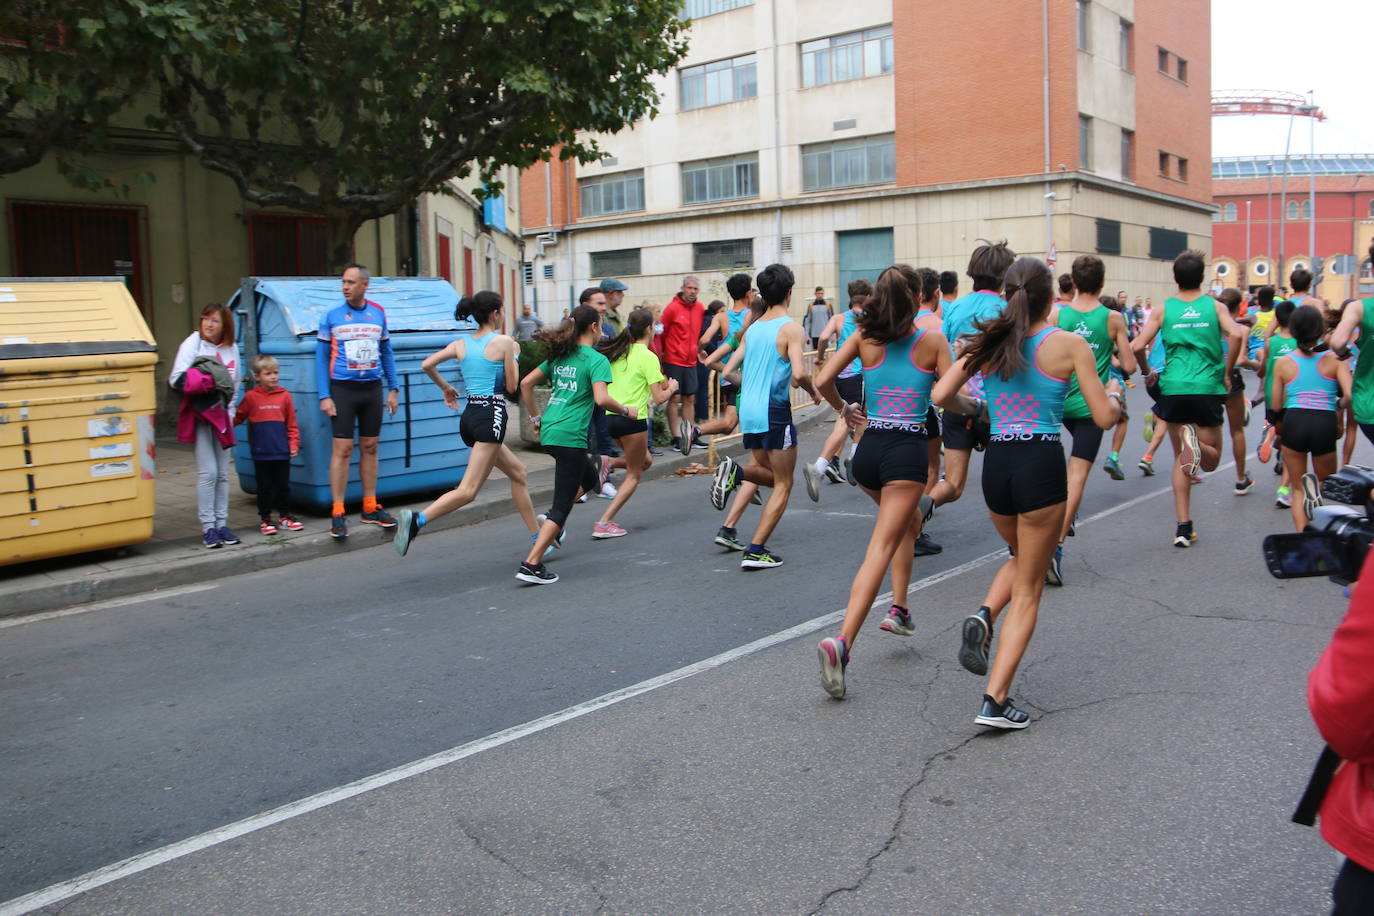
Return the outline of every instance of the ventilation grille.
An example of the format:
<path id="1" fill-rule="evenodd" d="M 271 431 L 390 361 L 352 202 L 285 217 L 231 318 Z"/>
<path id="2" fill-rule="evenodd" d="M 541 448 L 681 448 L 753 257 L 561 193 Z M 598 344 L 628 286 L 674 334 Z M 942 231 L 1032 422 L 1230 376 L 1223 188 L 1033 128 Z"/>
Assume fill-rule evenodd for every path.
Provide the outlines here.
<path id="1" fill-rule="evenodd" d="M 780 238 L 779 248 L 781 252 L 791 252 L 793 249 L 793 237 L 790 235 L 782 235 Z"/>
<path id="2" fill-rule="evenodd" d="M 618 165 L 618 157 L 610 156 L 605 156 L 600 160 L 600 164 L 604 167 L 612 167 Z"/>
<path id="3" fill-rule="evenodd" d="M 529 261 L 525 261 L 522 266 L 523 278 L 524 284 L 528 285 L 534 283 L 534 267 L 533 263 Z"/>
<path id="4" fill-rule="evenodd" d="M 838 131 L 857 128 L 857 119 L 851 118 L 833 122 L 833 130 Z"/>
<path id="5" fill-rule="evenodd" d="M 547 280 L 554 279 L 554 265 L 550 264 L 543 265 L 543 278 Z"/>

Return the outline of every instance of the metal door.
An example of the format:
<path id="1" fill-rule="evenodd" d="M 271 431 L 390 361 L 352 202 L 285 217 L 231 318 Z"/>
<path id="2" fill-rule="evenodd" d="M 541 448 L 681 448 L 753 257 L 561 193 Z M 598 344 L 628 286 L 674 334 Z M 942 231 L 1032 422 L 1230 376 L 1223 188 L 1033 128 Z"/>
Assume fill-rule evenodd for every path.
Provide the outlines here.
<path id="1" fill-rule="evenodd" d="M 875 284 L 881 271 L 892 264 L 894 255 L 893 232 L 890 228 L 836 232 L 837 239 L 839 278 L 839 287 L 834 293 L 834 299 L 842 307 L 848 303 L 846 290 L 849 282 L 859 278 L 864 278 Z"/>

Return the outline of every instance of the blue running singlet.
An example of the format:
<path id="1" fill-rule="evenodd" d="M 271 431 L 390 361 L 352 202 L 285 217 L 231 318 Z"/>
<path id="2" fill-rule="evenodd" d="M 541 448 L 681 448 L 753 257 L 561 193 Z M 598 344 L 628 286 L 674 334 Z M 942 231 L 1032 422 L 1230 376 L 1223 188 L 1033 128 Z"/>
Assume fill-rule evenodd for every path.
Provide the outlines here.
<path id="1" fill-rule="evenodd" d="M 865 404 L 869 429 L 883 429 L 925 433 L 935 372 L 921 368 L 915 361 L 916 347 L 925 330 L 918 329 L 898 340 L 885 343 L 883 358 L 876 365 L 863 365 Z"/>
<path id="2" fill-rule="evenodd" d="M 1048 327 L 1021 344 L 1025 366 L 1005 381 L 999 372 L 983 377 L 991 419 L 992 441 L 1051 436 L 1058 438 L 1069 381 L 1050 376 L 1037 367 L 1036 358 L 1039 347 L 1048 336 L 1061 330 L 1056 327 Z"/>
<path id="3" fill-rule="evenodd" d="M 789 317 L 784 316 L 766 321 L 755 320 L 744 333 L 745 345 L 738 408 L 741 432 L 748 434 L 767 433 L 771 425 L 783 425 L 791 422 L 789 388 L 791 381 L 791 364 L 789 359 L 779 355 L 777 347 L 778 333 L 785 324 L 794 321 Z"/>
<path id="4" fill-rule="evenodd" d="M 481 337 L 470 336 L 466 339 L 464 356 L 460 363 L 460 369 L 468 397 L 483 397 L 504 394 L 504 360 L 491 360 L 484 356 L 485 348 L 497 332 L 493 331 Z"/>
<path id="5" fill-rule="evenodd" d="M 836 343 L 837 351 L 857 329 L 857 316 L 863 313 L 850 309 L 845 313 Z M 857 357 L 840 371 L 838 378 L 850 378 L 862 371 L 861 360 Z"/>
<path id="6" fill-rule="evenodd" d="M 1288 383 L 1285 389 L 1284 407 L 1314 410 L 1335 411 L 1339 392 L 1337 380 L 1320 373 L 1319 364 L 1323 354 L 1319 353 L 1306 355 L 1295 349 L 1285 354 L 1284 358 L 1293 360 L 1298 369 L 1296 377 Z"/>

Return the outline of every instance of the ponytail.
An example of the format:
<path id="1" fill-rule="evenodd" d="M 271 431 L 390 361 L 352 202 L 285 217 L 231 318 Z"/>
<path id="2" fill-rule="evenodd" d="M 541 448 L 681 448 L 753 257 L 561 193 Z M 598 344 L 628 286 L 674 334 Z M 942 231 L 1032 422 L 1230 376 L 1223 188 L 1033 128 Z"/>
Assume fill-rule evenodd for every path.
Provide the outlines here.
<path id="1" fill-rule="evenodd" d="M 459 320 L 474 320 L 480 326 L 488 323 L 492 313 L 500 311 L 503 305 L 502 297 L 496 292 L 489 290 L 482 290 L 469 297 L 463 297 L 459 302 L 455 310 L 455 318 Z"/>
<path id="2" fill-rule="evenodd" d="M 1007 305 L 998 318 L 975 324 L 980 333 L 973 338 L 964 352 L 965 368 L 969 373 L 998 374 L 1005 380 L 1023 369 L 1026 361 L 1022 353 L 1022 346 L 1030 326 L 1047 315 L 1052 298 L 1053 275 L 1045 264 L 1034 258 L 1022 257 L 1007 270 L 1004 281 L 1008 295 Z"/>
<path id="3" fill-rule="evenodd" d="M 624 328 L 617 336 L 599 345 L 597 349 L 612 363 L 622 359 L 628 352 L 631 346 L 640 340 L 654 323 L 653 314 L 649 309 L 635 308 L 629 315 Z"/>
<path id="4" fill-rule="evenodd" d="M 558 327 L 537 333 L 534 338 L 547 344 L 547 359 L 551 361 L 565 358 L 573 354 L 577 349 L 579 340 L 588 328 L 599 323 L 601 317 L 599 312 L 591 306 L 579 305 L 572 312 L 569 318 L 560 323 Z"/>
<path id="5" fill-rule="evenodd" d="M 1314 306 L 1302 305 L 1295 309 L 1289 319 L 1288 328 L 1299 350 L 1307 355 L 1311 355 L 1321 343 L 1326 323 L 1321 311 Z"/>
<path id="6" fill-rule="evenodd" d="M 915 307 L 912 290 L 906 272 L 910 271 L 915 276 L 909 267 L 895 265 L 886 269 L 880 274 L 872 297 L 864 303 L 864 313 L 857 320 L 864 337 L 876 343 L 883 344 L 898 340 L 911 333 Z"/>

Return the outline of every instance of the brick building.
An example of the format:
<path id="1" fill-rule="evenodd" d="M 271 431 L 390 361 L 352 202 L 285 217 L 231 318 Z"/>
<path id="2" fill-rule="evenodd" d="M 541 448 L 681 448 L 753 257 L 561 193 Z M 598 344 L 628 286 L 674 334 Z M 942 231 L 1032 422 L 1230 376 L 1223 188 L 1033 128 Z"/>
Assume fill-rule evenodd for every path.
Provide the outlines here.
<path id="1" fill-rule="evenodd" d="M 1285 287 L 1293 268 L 1321 268 L 1317 294 L 1336 304 L 1349 297 L 1374 297 L 1374 284 L 1368 252 L 1374 237 L 1374 155 L 1349 155 L 1260 156 L 1216 159 L 1213 163 L 1214 221 L 1211 271 L 1215 284 L 1253 290 L 1267 283 Z M 1315 209 L 1310 191 L 1315 177 Z"/>
<path id="2" fill-rule="evenodd" d="M 560 315 L 582 287 L 605 275 L 628 284 L 627 305 L 665 304 L 687 272 L 700 274 L 705 298 L 722 297 L 727 274 L 780 260 L 794 267 L 804 296 L 818 284 L 839 302 L 849 278 L 874 275 L 893 260 L 962 271 L 978 238 L 1008 239 L 1016 251 L 1043 257 L 1053 242 L 1061 271 L 1080 252 L 1102 253 L 1112 287 L 1160 298 L 1172 287 L 1165 262 L 1185 247 L 1210 248 L 1210 3 L 1189 0 L 1048 0 L 1015 4 L 982 0 L 945 4 L 876 0 L 687 0 L 691 46 L 680 66 L 660 80 L 661 115 L 599 140 L 607 157 L 586 166 L 556 161 L 538 164 L 522 174 L 521 221 L 526 234 L 525 293 L 546 320 Z"/>

